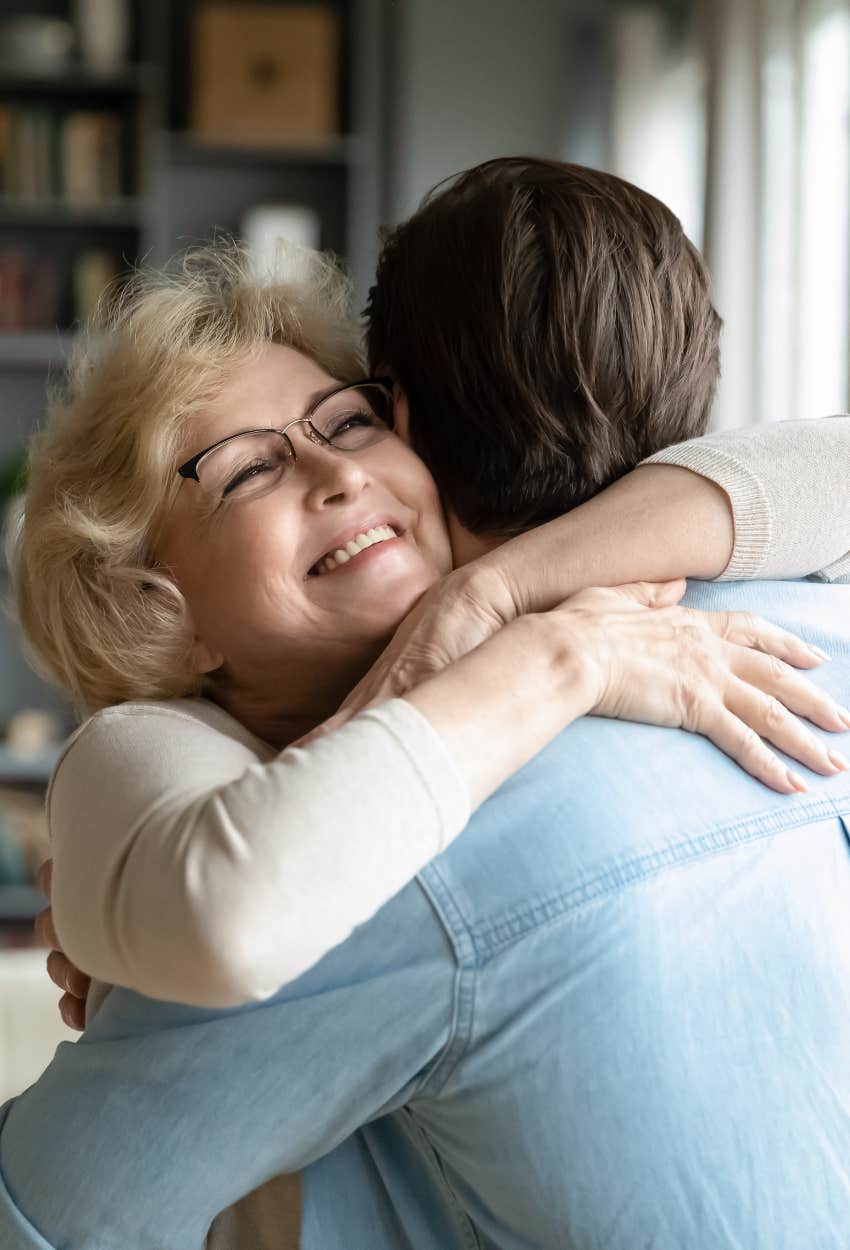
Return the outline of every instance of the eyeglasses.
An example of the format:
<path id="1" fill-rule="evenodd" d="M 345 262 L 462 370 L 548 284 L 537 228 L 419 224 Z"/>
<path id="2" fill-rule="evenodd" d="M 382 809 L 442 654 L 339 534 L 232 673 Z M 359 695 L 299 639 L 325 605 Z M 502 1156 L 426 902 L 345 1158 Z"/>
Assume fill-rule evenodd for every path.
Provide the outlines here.
<path id="1" fill-rule="evenodd" d="M 302 425 L 305 436 L 314 444 L 343 452 L 358 452 L 374 445 L 394 432 L 393 381 L 388 377 L 370 377 L 357 382 L 344 384 L 325 396 L 305 415 L 288 423 L 283 429 L 259 429 L 244 431 L 221 440 L 200 452 L 176 469 L 180 477 L 198 482 L 205 495 L 216 505 L 222 502 L 257 498 L 272 490 L 294 470 L 298 455 L 287 432 L 295 425 Z"/>

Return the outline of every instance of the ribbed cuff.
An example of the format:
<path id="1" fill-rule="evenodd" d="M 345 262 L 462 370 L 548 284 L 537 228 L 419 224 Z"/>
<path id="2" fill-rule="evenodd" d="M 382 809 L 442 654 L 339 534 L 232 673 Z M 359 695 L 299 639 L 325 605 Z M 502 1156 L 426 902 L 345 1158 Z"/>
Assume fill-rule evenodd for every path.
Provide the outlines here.
<path id="1" fill-rule="evenodd" d="M 828 565 L 817 573 L 812 575 L 814 579 L 828 583 L 845 584 L 850 583 L 850 552 Z"/>
<path id="2" fill-rule="evenodd" d="M 468 787 L 443 741 L 431 724 L 411 703 L 400 697 L 360 714 L 361 718 L 377 719 L 390 731 L 418 774 L 436 809 L 439 827 L 440 851 L 450 844 L 468 823 L 471 813 Z"/>
<path id="3" fill-rule="evenodd" d="M 750 580 L 758 576 L 768 557 L 773 539 L 773 521 L 768 497 L 758 478 L 746 464 L 702 439 L 667 448 L 642 462 L 646 464 L 669 464 L 685 468 L 714 482 L 728 495 L 732 506 L 734 527 L 734 545 L 729 563 L 716 580 Z"/>

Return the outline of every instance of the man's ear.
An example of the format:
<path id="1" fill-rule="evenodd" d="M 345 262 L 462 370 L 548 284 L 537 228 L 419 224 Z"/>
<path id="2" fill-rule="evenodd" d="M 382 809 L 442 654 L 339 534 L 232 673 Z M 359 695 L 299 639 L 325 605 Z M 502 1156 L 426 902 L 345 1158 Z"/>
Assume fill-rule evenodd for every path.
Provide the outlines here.
<path id="1" fill-rule="evenodd" d="M 409 407 L 406 395 L 400 384 L 396 380 L 393 390 L 395 433 L 409 446 L 410 439 Z"/>

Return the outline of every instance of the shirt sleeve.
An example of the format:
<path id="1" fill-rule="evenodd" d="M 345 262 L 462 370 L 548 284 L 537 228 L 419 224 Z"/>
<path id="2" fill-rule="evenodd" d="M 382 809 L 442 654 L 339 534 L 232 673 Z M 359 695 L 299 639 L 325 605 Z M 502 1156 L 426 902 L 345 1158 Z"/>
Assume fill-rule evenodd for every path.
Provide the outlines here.
<path id="1" fill-rule="evenodd" d="M 55 864 L 52 902 L 57 932 L 70 959 L 97 980 L 122 985 L 152 997 L 199 1006 L 224 1007 L 266 998 L 305 971 L 373 914 L 459 833 L 469 819 L 469 794 L 440 737 L 410 703 L 400 698 L 360 714 L 338 730 L 305 746 L 289 748 L 265 764 L 242 742 L 193 717 L 161 705 L 128 705 L 97 714 L 73 739 L 54 776 L 47 804 Z"/>
<path id="2" fill-rule="evenodd" d="M 782 422 L 713 434 L 669 447 L 643 463 L 679 465 L 713 481 L 728 494 L 733 510 L 735 537 L 731 560 L 721 576 L 722 580 L 783 579 L 813 576 L 825 581 L 850 581 L 850 417 L 842 415 L 815 420 Z"/>
<path id="3" fill-rule="evenodd" d="M 114 989 L 80 1042 L 62 1044 L 45 1072 L 26 1092 L 0 1110 L 0 1247 L 10 1250 L 180 1250 L 201 1246 L 215 1216 L 275 1175 L 300 1169 L 333 1149 L 363 1123 L 428 1092 L 430 1079 L 440 1080 L 457 1038 L 458 966 L 451 943 L 423 889 L 413 882 L 314 968 L 264 1003 L 227 1011 L 192 1008 Z"/>

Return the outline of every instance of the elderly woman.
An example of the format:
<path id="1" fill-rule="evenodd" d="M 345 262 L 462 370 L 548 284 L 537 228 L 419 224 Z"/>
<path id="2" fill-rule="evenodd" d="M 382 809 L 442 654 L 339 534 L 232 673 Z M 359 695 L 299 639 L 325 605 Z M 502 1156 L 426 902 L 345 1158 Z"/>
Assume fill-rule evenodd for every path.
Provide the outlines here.
<path id="1" fill-rule="evenodd" d="M 41 664 L 91 716 L 66 747 L 48 796 L 55 865 L 53 903 L 57 933 L 69 958 L 103 985 L 122 984 L 151 996 L 216 1008 L 264 999 L 346 937 L 461 831 L 473 809 L 575 717 L 592 711 L 703 731 L 770 786 L 790 793 L 806 784 L 765 747 L 741 732 L 743 721 L 818 773 L 837 772 L 845 763 L 792 717 L 776 717 L 772 694 L 828 731 L 843 731 L 850 721 L 826 696 L 767 657 L 810 668 L 821 658 L 796 639 L 762 622 L 692 613 L 674 606 L 682 586 L 579 593 L 582 553 L 571 549 L 561 607 L 512 619 L 504 588 L 522 586 L 522 604 L 534 606 L 535 569 L 511 566 L 511 542 L 442 597 L 454 625 L 446 667 L 322 737 L 292 746 L 328 718 L 369 670 L 409 611 L 453 566 L 437 488 L 421 462 L 394 432 L 392 390 L 386 378 L 364 378 L 339 274 L 318 259 L 310 285 L 256 285 L 236 250 L 218 248 L 188 257 L 180 274 L 141 279 L 116 306 L 105 334 L 77 358 L 69 384 L 32 451 L 27 509 L 15 560 L 21 619 Z M 684 532 L 683 576 L 728 562 L 718 531 Z M 616 496 L 594 538 L 603 545 L 620 524 Z M 657 537 L 648 531 L 646 570 L 650 569 Z M 657 509 L 659 533 L 670 525 L 661 499 Z M 493 608 L 483 623 L 475 603 Z"/>

